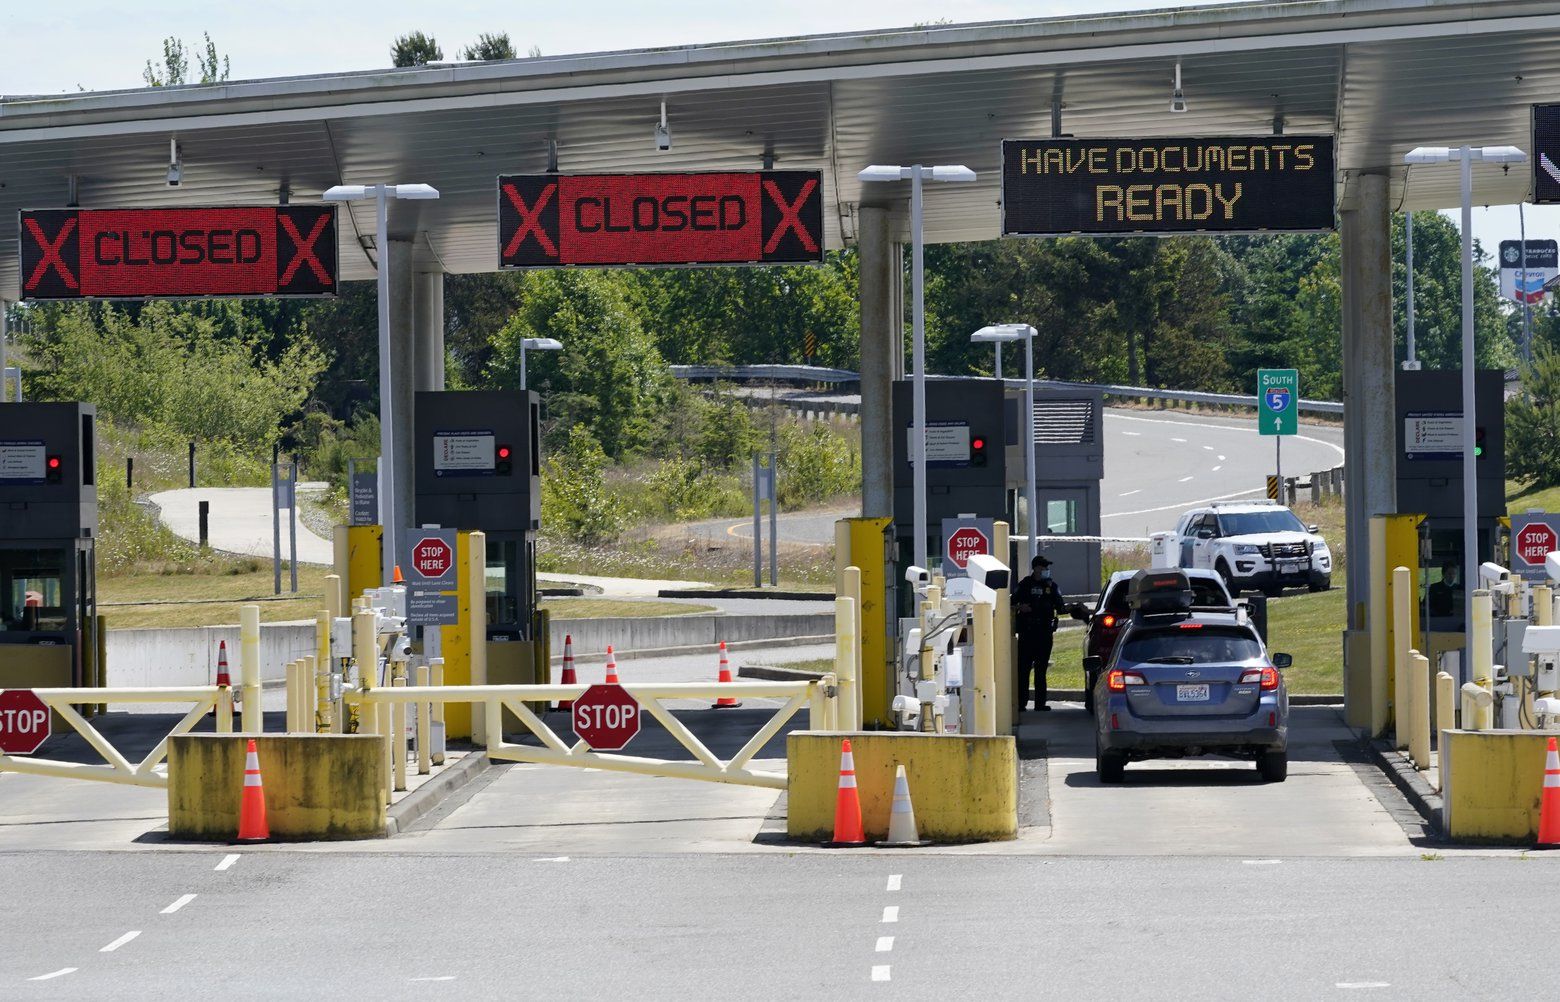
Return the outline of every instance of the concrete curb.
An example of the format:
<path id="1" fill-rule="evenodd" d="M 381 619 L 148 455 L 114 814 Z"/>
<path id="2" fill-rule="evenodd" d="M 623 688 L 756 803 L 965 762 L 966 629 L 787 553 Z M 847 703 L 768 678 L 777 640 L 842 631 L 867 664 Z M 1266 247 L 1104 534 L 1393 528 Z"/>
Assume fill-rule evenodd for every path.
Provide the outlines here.
<path id="1" fill-rule="evenodd" d="M 443 770 L 439 775 L 387 808 L 386 837 L 393 837 L 436 809 L 445 798 L 459 790 L 493 764 L 484 751 L 472 750 L 458 763 Z"/>
<path id="2" fill-rule="evenodd" d="M 717 598 L 789 601 L 808 601 L 833 602 L 837 596 L 831 592 L 816 592 L 773 590 L 736 589 L 663 589 L 657 592 L 657 598 Z"/>
<path id="3" fill-rule="evenodd" d="M 759 665 L 743 665 L 738 667 L 738 677 L 758 680 L 779 681 L 801 681 L 805 682 L 816 681 L 822 677 L 822 673 L 798 669 Z"/>
<path id="4" fill-rule="evenodd" d="M 1421 816 L 1429 826 L 1440 832 L 1443 801 L 1441 795 L 1431 787 L 1424 774 L 1415 768 L 1405 754 L 1391 747 L 1390 741 L 1382 740 L 1370 740 L 1361 736 L 1361 744 L 1372 763 L 1378 767 Z"/>
<path id="5" fill-rule="evenodd" d="M 752 649 L 793 647 L 835 643 L 833 634 L 727 642 L 728 651 Z M 686 646 L 633 650 L 615 650 L 614 655 L 621 661 L 628 657 L 640 657 L 644 658 L 713 653 L 717 648 L 712 643 Z M 574 660 L 576 664 L 605 664 L 605 652 L 585 654 L 576 654 Z M 553 664 L 561 664 L 562 658 L 561 654 L 551 658 Z M 561 643 L 554 645 L 556 649 L 561 649 Z"/>

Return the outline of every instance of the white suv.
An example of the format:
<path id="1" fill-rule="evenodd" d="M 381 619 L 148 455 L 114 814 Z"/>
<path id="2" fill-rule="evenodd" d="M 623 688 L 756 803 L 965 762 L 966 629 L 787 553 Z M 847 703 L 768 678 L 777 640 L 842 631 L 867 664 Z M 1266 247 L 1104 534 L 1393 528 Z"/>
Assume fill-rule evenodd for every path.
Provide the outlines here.
<path id="1" fill-rule="evenodd" d="M 1288 508 L 1271 501 L 1216 503 L 1208 507 L 1194 509 L 1182 515 L 1176 529 L 1181 567 L 1210 569 L 1219 573 L 1226 581 L 1232 594 L 1245 589 L 1257 589 L 1274 596 L 1284 588 L 1304 586 L 1314 593 L 1330 588 L 1333 563 L 1330 551 L 1315 526 L 1305 526 Z"/>

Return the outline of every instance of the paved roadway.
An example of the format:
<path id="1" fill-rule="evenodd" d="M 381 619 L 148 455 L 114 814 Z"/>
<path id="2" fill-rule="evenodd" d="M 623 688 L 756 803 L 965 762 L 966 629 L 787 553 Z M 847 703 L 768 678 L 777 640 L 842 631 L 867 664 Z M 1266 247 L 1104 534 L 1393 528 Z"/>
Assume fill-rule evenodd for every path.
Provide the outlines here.
<path id="1" fill-rule="evenodd" d="M 1105 410 L 1105 472 L 1102 484 L 1102 533 L 1107 536 L 1145 537 L 1152 532 L 1172 529 L 1179 515 L 1190 507 L 1212 501 L 1260 496 L 1274 463 L 1273 439 L 1260 437 L 1253 421 L 1237 417 L 1109 408 Z M 1343 464 L 1342 426 L 1302 424 L 1299 436 L 1285 438 L 1283 462 L 1288 475 L 1304 475 Z M 834 520 L 854 513 L 854 509 L 844 508 L 779 515 L 781 541 L 817 544 L 833 543 Z M 724 534 L 751 540 L 751 517 L 700 522 L 684 528 L 693 535 Z"/>

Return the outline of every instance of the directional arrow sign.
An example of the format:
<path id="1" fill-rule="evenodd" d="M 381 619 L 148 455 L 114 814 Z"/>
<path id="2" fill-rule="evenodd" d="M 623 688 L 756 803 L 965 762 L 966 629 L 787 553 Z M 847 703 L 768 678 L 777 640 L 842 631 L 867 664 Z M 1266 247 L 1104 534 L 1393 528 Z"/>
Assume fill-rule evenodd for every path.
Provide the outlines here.
<path id="1" fill-rule="evenodd" d="M 1259 408 L 1259 433 L 1264 436 L 1296 435 L 1298 431 L 1298 406 L 1299 394 L 1298 371 L 1294 369 L 1260 369 L 1258 375 L 1257 393 Z"/>

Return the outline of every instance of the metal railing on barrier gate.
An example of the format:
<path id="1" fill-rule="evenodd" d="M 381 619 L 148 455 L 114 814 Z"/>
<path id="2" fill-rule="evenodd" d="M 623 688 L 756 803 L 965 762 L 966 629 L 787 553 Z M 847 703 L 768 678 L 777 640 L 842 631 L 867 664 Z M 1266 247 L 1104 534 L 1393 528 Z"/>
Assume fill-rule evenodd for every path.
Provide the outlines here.
<path id="1" fill-rule="evenodd" d="M 157 771 L 167 754 L 170 738 L 190 732 L 208 712 L 216 709 L 218 732 L 232 732 L 233 706 L 231 691 L 227 687 L 202 686 L 196 687 L 106 688 L 41 688 L 29 690 L 102 756 L 106 764 L 100 765 L 0 754 L 0 772 L 6 772 L 98 781 L 166 789 L 168 782 L 166 773 Z M 138 763 L 132 764 L 111 742 L 76 710 L 72 704 L 132 703 L 137 704 L 170 704 L 192 702 L 192 708 Z"/>
<path id="2" fill-rule="evenodd" d="M 582 739 L 569 746 L 527 703 L 575 700 L 586 692 L 587 684 L 451 686 L 394 686 L 344 693 L 344 701 L 360 708 L 360 722 L 374 721 L 373 733 L 391 732 L 388 751 L 397 789 L 404 788 L 404 771 L 408 753 L 405 727 L 395 728 L 390 721 L 392 707 L 460 702 L 482 705 L 486 752 L 492 760 L 570 766 L 782 789 L 788 784 L 786 774 L 751 770 L 746 766 L 806 703 L 809 707 L 809 728 L 817 730 L 835 729 L 838 717 L 835 679 L 832 674 L 812 682 L 691 682 L 636 684 L 622 686 L 696 761 L 675 761 L 592 751 Z M 784 700 L 768 721 L 729 759 L 722 761 L 661 701 L 679 699 L 714 699 L 722 697 Z M 508 709 L 542 745 L 538 746 L 504 741 L 501 714 Z"/>

